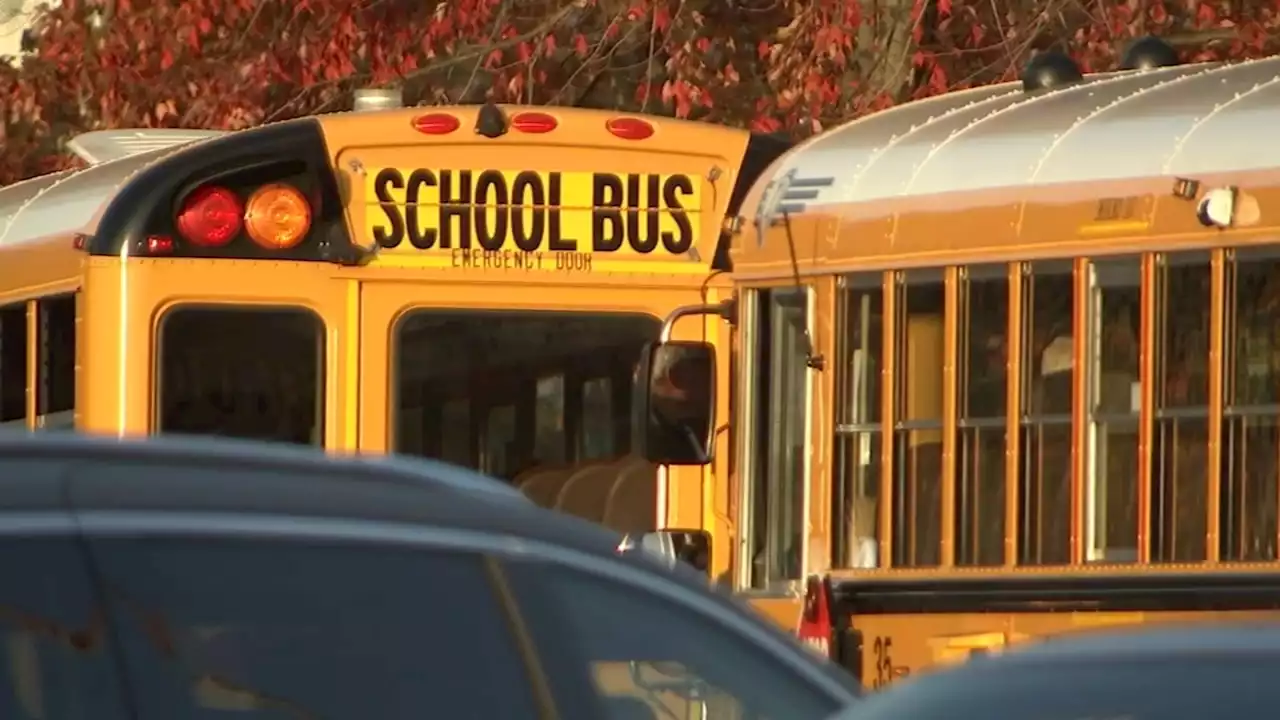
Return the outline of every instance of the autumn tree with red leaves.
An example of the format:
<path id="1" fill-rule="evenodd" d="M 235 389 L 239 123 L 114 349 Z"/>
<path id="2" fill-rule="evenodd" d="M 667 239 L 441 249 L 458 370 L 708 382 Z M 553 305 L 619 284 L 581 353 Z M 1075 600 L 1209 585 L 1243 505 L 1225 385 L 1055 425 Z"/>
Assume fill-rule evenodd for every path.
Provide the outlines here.
<path id="1" fill-rule="evenodd" d="M 61 143 L 77 132 L 110 127 L 198 127 L 235 129 L 306 114 L 347 109 L 353 88 L 399 84 L 411 104 L 473 103 L 487 99 L 509 102 L 619 108 L 802 135 L 898 102 L 1017 77 L 1032 52 L 1055 45 L 1071 53 L 1086 71 L 1114 69 L 1126 41 L 1148 33 L 1168 38 L 1190 60 L 1241 59 L 1268 54 L 1276 48 L 1277 0 L 1125 0 L 683 0 L 169 0 L 64 0 L 59 8 L 41 11 L 32 28 L 35 51 L 23 59 L 0 64 L 0 184 L 70 165 Z"/>

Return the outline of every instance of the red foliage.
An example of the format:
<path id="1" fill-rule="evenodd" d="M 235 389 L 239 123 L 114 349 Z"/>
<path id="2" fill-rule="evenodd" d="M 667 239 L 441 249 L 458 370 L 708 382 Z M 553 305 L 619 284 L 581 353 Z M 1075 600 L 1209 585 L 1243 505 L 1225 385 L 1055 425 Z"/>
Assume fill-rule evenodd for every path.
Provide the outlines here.
<path id="1" fill-rule="evenodd" d="M 1032 51 L 1057 43 L 1071 52 L 1087 71 L 1112 69 L 1126 40 L 1151 32 L 1172 39 L 1189 60 L 1242 59 L 1274 51 L 1277 11 L 1270 0 L 1068 0 L 1047 13 L 1042 2 L 955 0 L 510 0 L 85 0 L 65 0 L 60 7 L 43 12 L 32 27 L 38 50 L 0 68 L 0 184 L 68 165 L 60 144 L 72 134 L 89 129 L 134 126 L 239 128 L 298 115 L 344 109 L 354 87 L 400 83 L 411 103 L 434 104 L 485 100 L 622 108 L 690 117 L 772 132 L 809 133 L 897 102 L 1016 77 Z"/>

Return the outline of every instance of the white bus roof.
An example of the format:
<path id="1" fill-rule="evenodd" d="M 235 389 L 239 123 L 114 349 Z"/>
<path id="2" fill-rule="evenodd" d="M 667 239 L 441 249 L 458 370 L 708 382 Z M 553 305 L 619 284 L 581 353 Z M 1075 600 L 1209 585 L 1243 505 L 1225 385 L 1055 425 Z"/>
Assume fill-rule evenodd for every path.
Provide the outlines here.
<path id="1" fill-rule="evenodd" d="M 1280 144 L 1273 142 L 1273 124 L 1280 116 L 1280 57 L 1233 64 L 1196 64 L 1132 72 L 1087 75 L 1080 82 L 1057 89 L 1028 93 L 1016 82 L 949 94 L 888 109 L 839 126 L 794 148 L 758 181 L 760 208 L 743 212 L 772 216 L 817 209 L 821 206 L 1013 187 L 1157 177 L 1182 177 L 1280 167 Z"/>
<path id="2" fill-rule="evenodd" d="M 89 168 L 48 174 L 0 189 L 0 246 L 29 241 L 43 237 L 76 233 L 87 227 L 104 205 L 119 189 L 124 180 L 140 169 L 177 148 L 205 139 L 222 135 L 222 131 L 200 130 L 128 129 L 84 133 L 68 142 L 69 149 L 90 164 Z"/>

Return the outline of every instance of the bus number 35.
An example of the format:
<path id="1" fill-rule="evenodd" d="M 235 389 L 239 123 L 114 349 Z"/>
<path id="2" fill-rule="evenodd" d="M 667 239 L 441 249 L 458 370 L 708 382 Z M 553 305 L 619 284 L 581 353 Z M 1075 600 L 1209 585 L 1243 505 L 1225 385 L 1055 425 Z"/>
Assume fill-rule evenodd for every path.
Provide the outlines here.
<path id="1" fill-rule="evenodd" d="M 873 663 L 873 668 L 869 678 L 869 684 L 872 689 L 877 689 L 887 685 L 892 681 L 909 673 L 909 668 L 902 666 L 895 666 L 892 659 L 892 639 L 884 636 L 877 636 L 874 640 L 872 647 Z"/>

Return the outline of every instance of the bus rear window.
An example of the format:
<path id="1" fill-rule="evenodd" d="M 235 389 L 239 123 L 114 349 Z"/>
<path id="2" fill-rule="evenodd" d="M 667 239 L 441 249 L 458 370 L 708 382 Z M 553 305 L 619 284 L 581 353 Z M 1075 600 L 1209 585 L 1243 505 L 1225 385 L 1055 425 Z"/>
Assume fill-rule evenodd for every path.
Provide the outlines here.
<path id="1" fill-rule="evenodd" d="M 655 318 L 633 314 L 450 312 L 421 310 L 408 314 L 397 326 L 395 402 L 396 434 L 392 441 L 396 452 L 437 458 L 511 480 L 542 469 L 561 468 L 568 470 L 625 456 L 630 444 L 630 397 L 633 371 L 644 343 L 657 337 L 661 325 Z"/>
<path id="2" fill-rule="evenodd" d="M 226 306 L 177 307 L 162 319 L 159 330 L 158 351 L 157 432 L 164 433 L 200 434 L 320 446 L 324 440 L 324 329 L 322 320 L 310 311 L 294 308 L 253 308 Z"/>

